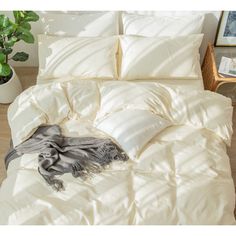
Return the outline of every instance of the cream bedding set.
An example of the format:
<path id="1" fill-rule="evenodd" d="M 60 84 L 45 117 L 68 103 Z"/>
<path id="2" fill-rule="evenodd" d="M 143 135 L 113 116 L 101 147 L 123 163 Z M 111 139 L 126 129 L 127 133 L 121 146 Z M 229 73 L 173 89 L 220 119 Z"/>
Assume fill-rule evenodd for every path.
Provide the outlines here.
<path id="1" fill-rule="evenodd" d="M 38 85 L 27 90 L 10 106 L 9 117 L 13 141 L 16 145 L 27 139 L 40 124 L 59 124 L 66 136 L 79 136 L 110 137 L 126 151 L 131 159 L 126 163 L 115 163 L 101 173 L 88 180 L 75 179 L 70 175 L 65 175 L 60 178 L 64 181 L 66 191 L 56 192 L 49 187 L 38 173 L 37 168 L 37 155 L 25 155 L 11 162 L 8 171 L 8 176 L 1 186 L 0 195 L 0 224 L 7 224 L 234 224 L 233 212 L 235 203 L 234 186 L 231 175 L 229 161 L 226 151 L 226 143 L 229 144 L 232 131 L 232 109 L 230 100 L 214 93 L 196 91 L 183 93 L 177 90 L 161 85 L 157 82 L 125 82 L 109 81 L 105 82 L 83 81 L 76 81 L 45 85 Z"/>
<path id="2" fill-rule="evenodd" d="M 127 153 L 130 159 L 126 162 L 114 162 L 101 173 L 86 180 L 74 178 L 68 173 L 60 177 L 65 185 L 65 191 L 57 192 L 50 188 L 38 172 L 38 161 L 37 154 L 26 154 L 10 162 L 6 177 L 0 189 L 0 224 L 168 224 L 235 224 L 234 212 L 235 200 L 234 186 L 228 157 L 226 153 L 226 146 L 231 144 L 232 126 L 232 109 L 231 100 L 221 95 L 205 91 L 200 87 L 193 85 L 190 81 L 201 81 L 198 68 L 199 64 L 199 55 L 195 49 L 195 41 L 199 45 L 200 35 L 191 35 L 184 38 L 160 38 L 162 47 L 151 38 L 136 36 L 109 37 L 86 40 L 86 48 L 81 56 L 78 52 L 85 48 L 80 46 L 86 38 L 75 39 L 40 36 L 52 56 L 40 58 L 41 64 L 38 80 L 43 82 L 24 91 L 11 105 L 8 112 L 8 118 L 11 129 L 13 144 L 17 146 L 31 136 L 40 125 L 51 124 L 59 124 L 65 136 L 76 137 L 92 136 L 100 138 L 109 137 Z M 61 52 L 60 40 L 69 40 L 77 48 L 67 55 L 75 59 L 70 62 L 77 66 L 70 68 L 61 66 L 67 61 L 57 59 L 55 51 Z M 177 65 L 169 71 L 164 67 L 156 67 L 151 58 L 157 58 L 157 66 L 162 59 L 158 52 L 164 48 L 169 52 L 168 62 Z M 185 51 L 186 58 L 184 66 L 178 59 L 178 46 L 187 41 Z M 141 64 L 145 61 L 150 61 L 149 67 L 134 66 L 132 57 L 136 52 Z M 119 43 L 122 56 L 119 72 L 116 61 L 117 55 L 116 49 Z M 97 52 L 96 57 L 97 63 L 92 63 L 90 48 Z M 147 46 L 153 50 L 144 50 L 142 55 L 135 47 Z M 89 63 L 82 64 L 78 63 L 85 55 Z M 164 61 L 167 53 L 163 53 Z M 177 84 L 176 80 L 183 81 Z M 137 73 L 141 76 L 137 79 Z M 55 80 L 51 83 L 55 75 Z"/>

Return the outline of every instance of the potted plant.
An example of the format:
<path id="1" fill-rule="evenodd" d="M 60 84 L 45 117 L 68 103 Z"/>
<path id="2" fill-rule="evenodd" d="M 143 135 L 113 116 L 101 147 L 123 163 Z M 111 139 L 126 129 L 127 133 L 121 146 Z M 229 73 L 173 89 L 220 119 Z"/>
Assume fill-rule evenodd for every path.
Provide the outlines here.
<path id="1" fill-rule="evenodd" d="M 22 52 L 17 52 L 12 55 L 13 50 L 13 46 L 18 42 L 22 40 L 26 43 L 34 43 L 34 37 L 31 32 L 31 26 L 30 22 L 38 21 L 39 17 L 35 12 L 31 11 L 13 11 L 14 21 L 11 20 L 6 16 L 2 14 L 0 16 L 0 103 L 11 103 L 15 98 L 22 90 L 20 82 L 14 70 L 9 63 L 11 60 L 16 61 L 26 61 L 29 57 L 28 53 Z"/>

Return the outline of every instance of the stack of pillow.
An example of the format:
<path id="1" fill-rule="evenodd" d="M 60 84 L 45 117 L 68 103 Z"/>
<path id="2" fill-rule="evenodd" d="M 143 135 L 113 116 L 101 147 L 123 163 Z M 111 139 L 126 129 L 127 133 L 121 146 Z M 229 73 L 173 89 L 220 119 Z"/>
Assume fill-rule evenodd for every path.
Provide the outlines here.
<path id="1" fill-rule="evenodd" d="M 46 34 L 38 36 L 39 46 L 39 69 L 38 82 L 58 81 L 76 79 L 128 80 L 163 79 L 197 79 L 201 78 L 199 48 L 201 44 L 203 36 L 201 33 L 204 19 L 204 15 L 165 16 L 161 15 L 143 15 L 122 13 L 123 35 L 119 35 L 119 18 L 118 12 L 103 12 L 78 15 L 63 15 L 65 24 L 57 25 L 60 20 L 60 15 L 56 14 L 51 14 L 43 16 L 43 23 L 45 24 Z M 74 25 L 71 28 L 67 25 Z"/>

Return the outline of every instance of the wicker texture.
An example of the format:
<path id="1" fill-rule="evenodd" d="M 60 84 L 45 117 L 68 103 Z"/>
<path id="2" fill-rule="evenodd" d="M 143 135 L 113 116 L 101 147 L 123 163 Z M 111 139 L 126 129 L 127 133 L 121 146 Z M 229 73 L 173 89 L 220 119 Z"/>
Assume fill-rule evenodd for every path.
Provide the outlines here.
<path id="1" fill-rule="evenodd" d="M 236 78 L 227 77 L 223 77 L 218 74 L 217 66 L 216 66 L 214 50 L 214 46 L 209 43 L 207 49 L 202 66 L 202 72 L 204 84 L 204 87 L 206 90 L 217 91 L 217 90 L 222 84 L 229 83 L 236 83 Z"/>

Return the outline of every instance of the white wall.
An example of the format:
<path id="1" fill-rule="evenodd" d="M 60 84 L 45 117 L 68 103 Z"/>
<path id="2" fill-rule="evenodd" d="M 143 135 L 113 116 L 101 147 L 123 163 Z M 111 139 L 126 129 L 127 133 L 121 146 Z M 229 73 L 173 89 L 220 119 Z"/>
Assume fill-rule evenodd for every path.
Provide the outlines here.
<path id="1" fill-rule="evenodd" d="M 221 13 L 220 11 L 216 12 L 207 12 L 205 16 L 205 19 L 203 29 L 204 36 L 201 48 L 200 47 L 201 61 L 202 61 L 205 54 L 206 49 L 209 42 L 214 43 L 216 34 L 216 32 L 219 20 Z"/>
<path id="2" fill-rule="evenodd" d="M 164 12 L 158 12 L 158 15 L 159 14 L 168 15 L 172 15 L 193 14 L 204 13 L 205 15 L 205 20 L 203 29 L 204 37 L 202 45 L 200 51 L 201 57 L 201 61 L 203 59 L 208 42 L 214 42 L 217 27 L 220 15 L 220 11 L 203 11 L 199 12 L 195 11 L 187 12 L 188 11 L 182 12 L 166 12 L 162 11 Z M 38 66 L 37 42 L 37 39 L 34 45 L 21 42 L 19 43 L 15 46 L 14 51 L 24 51 L 30 54 L 29 60 L 23 63 L 21 62 L 13 62 L 13 66 Z M 36 12 L 40 15 L 41 19 L 41 20 L 35 23 L 32 23 L 32 31 L 35 36 L 36 40 L 37 38 L 37 34 L 42 34 L 45 30 L 42 21 L 44 15 L 46 14 L 50 14 L 50 12 Z M 61 21 L 64 21 L 63 20 L 63 15 L 66 14 L 71 14 L 71 12 L 52 12 L 61 15 Z M 139 14 L 148 14 L 155 15 L 157 12 L 139 12 Z M 0 14 L 3 13 L 7 15 L 12 18 L 12 13 L 10 12 L 0 12 Z M 86 12 L 80 12 L 76 11 L 78 12 L 73 12 L 73 14 L 82 14 Z M 77 27 L 74 25 L 72 26 L 67 26 L 70 27 Z M 61 22 L 58 22 L 59 26 Z M 122 28 L 120 28 L 120 31 L 122 31 Z"/>

